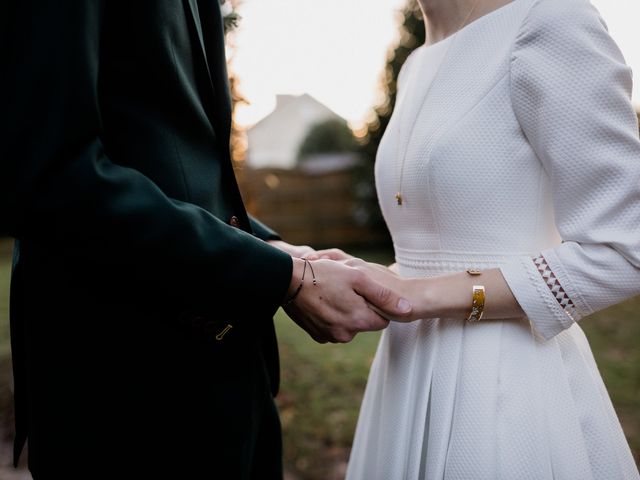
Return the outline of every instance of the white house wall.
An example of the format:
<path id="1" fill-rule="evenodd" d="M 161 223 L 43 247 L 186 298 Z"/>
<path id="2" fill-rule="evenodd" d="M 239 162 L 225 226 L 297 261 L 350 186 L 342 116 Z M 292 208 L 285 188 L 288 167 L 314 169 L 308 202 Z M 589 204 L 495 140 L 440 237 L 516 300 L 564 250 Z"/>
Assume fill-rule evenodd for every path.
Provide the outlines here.
<path id="1" fill-rule="evenodd" d="M 305 94 L 300 96 L 278 95 L 276 107 L 273 112 L 248 130 L 248 148 L 247 161 L 248 165 L 254 168 L 277 168 L 290 169 L 296 166 L 298 151 L 310 128 L 317 123 L 332 119 L 345 120 L 309 95 Z"/>

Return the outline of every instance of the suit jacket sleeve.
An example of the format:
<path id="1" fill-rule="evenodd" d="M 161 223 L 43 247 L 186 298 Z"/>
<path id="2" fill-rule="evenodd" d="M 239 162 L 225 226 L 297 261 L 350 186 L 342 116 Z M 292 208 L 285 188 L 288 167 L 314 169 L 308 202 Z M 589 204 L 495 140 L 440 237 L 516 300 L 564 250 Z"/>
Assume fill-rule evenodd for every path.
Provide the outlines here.
<path id="1" fill-rule="evenodd" d="M 0 74 L 2 109 L 0 129 L 0 232 L 50 247 L 68 259 L 70 268 L 95 271 L 117 278 L 157 300 L 171 300 L 186 307 L 214 310 L 221 300 L 230 303 L 251 297 L 263 312 L 273 312 L 281 302 L 289 285 L 292 265 L 290 257 L 249 234 L 226 224 L 197 206 L 167 197 L 149 178 L 135 170 L 116 165 L 106 156 L 101 141 L 101 119 L 97 93 L 101 26 L 104 3 L 97 1 L 38 1 L 10 3 L 2 30 L 3 70 Z"/>
<path id="2" fill-rule="evenodd" d="M 265 241 L 270 240 L 281 240 L 281 236 L 277 233 L 253 217 L 251 215 L 249 218 L 253 232 L 259 238 Z"/>
<path id="3" fill-rule="evenodd" d="M 531 257 L 502 267 L 502 273 L 535 329 L 547 340 L 586 316 L 640 293 L 640 143 L 637 120 L 630 99 L 632 81 L 631 72 L 594 7 L 584 0 L 553 1 L 541 0 L 535 3 L 517 38 L 511 63 L 512 101 L 519 123 L 547 173 L 552 188 L 555 222 L 563 241 L 560 245 L 542 251 L 535 262 Z"/>

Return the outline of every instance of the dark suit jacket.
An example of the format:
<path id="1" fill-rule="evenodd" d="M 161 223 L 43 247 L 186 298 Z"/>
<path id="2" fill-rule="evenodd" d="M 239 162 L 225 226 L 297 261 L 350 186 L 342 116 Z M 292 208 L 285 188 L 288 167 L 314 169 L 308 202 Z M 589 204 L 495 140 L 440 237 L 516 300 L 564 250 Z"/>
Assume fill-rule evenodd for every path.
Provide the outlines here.
<path id="1" fill-rule="evenodd" d="M 19 245 L 12 279 L 11 308 L 18 454 L 28 435 L 30 467 L 35 478 L 115 478 L 124 472 L 122 461 L 134 460 L 133 473 L 148 478 L 269 478 L 279 475 L 279 428 L 272 399 L 278 384 L 277 352 L 272 318 L 290 283 L 292 259 L 261 241 L 276 235 L 247 215 L 233 173 L 229 152 L 231 113 L 224 54 L 223 31 L 218 0 L 10 0 L 1 7 L 0 233 L 16 237 Z"/>

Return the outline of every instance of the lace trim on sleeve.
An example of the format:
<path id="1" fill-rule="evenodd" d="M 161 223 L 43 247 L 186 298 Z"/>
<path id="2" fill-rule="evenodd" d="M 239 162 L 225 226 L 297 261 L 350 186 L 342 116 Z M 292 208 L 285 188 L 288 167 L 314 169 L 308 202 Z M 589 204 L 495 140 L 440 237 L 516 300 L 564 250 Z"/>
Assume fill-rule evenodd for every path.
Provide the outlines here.
<path id="1" fill-rule="evenodd" d="M 537 269 L 545 281 L 547 285 L 567 315 L 573 320 L 576 316 L 576 308 L 574 304 L 562 287 L 559 281 L 550 268 L 545 258 L 541 254 L 533 259 Z"/>

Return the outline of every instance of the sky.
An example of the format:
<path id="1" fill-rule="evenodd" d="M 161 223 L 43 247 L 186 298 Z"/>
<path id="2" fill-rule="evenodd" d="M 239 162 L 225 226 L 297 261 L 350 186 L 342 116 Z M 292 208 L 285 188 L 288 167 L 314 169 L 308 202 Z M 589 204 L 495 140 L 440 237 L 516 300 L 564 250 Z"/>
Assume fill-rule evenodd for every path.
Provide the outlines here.
<path id="1" fill-rule="evenodd" d="M 373 106 L 380 102 L 380 79 L 388 49 L 397 40 L 399 16 L 398 12 L 406 0 L 243 0 L 237 11 L 243 17 L 234 38 L 235 47 L 231 66 L 240 79 L 240 91 L 251 104 L 238 109 L 236 119 L 241 125 L 250 126 L 274 110 L 276 94 L 296 94 L 309 93 L 348 120 L 353 128 L 360 128 L 365 124 Z M 606 22 L 613 37 L 618 43 L 628 63 L 635 70 L 637 81 L 634 87 L 634 102 L 640 106 L 640 0 L 592 0 Z"/>

